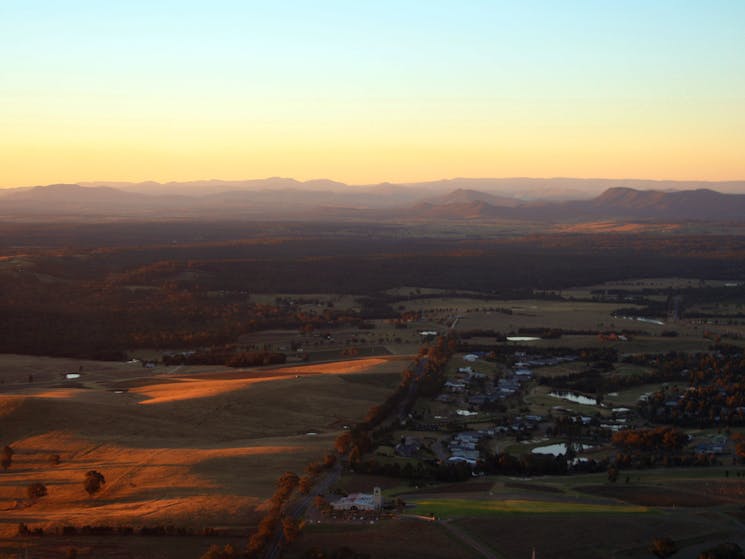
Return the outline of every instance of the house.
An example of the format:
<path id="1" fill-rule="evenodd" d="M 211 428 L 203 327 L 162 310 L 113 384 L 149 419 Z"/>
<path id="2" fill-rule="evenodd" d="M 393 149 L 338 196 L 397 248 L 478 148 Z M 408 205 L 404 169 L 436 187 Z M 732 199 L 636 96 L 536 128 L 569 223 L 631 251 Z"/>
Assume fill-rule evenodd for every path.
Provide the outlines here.
<path id="1" fill-rule="evenodd" d="M 700 454 L 714 454 L 719 455 L 728 453 L 727 445 L 715 442 L 706 442 L 696 446 L 696 452 Z"/>
<path id="2" fill-rule="evenodd" d="M 444 387 L 453 392 L 462 392 L 466 387 L 466 383 L 459 381 L 453 381 L 449 380 L 445 382 Z"/>
<path id="3" fill-rule="evenodd" d="M 469 405 L 476 406 L 483 406 L 487 400 L 487 396 L 482 394 L 475 394 L 477 395 L 469 396 L 468 401 Z"/>
<path id="4" fill-rule="evenodd" d="M 448 458 L 448 462 L 465 462 L 471 465 L 475 465 L 479 457 L 478 451 L 463 451 Z"/>
<path id="5" fill-rule="evenodd" d="M 421 446 L 421 442 L 417 439 L 413 437 L 402 437 L 400 442 L 395 446 L 395 453 L 399 456 L 403 457 L 408 458 L 414 457 L 418 452 Z"/>

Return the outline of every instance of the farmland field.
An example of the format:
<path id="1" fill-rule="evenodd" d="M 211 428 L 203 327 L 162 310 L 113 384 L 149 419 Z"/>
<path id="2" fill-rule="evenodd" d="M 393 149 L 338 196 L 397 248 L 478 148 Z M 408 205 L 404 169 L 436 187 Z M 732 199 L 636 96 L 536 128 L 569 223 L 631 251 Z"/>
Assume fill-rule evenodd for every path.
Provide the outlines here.
<path id="1" fill-rule="evenodd" d="M 151 370 L 114 363 L 84 363 L 80 378 L 70 382 L 60 378 L 59 371 L 81 370 L 75 361 L 13 356 L 5 360 L 0 402 L 3 438 L 13 441 L 13 462 L 0 483 L 0 537 L 0 549 L 12 549 L 14 535 L 20 522 L 34 528 L 99 524 L 143 526 L 171 524 L 198 530 L 211 525 L 245 533 L 258 516 L 263 500 L 271 494 L 277 477 L 286 470 L 302 472 L 308 463 L 323 457 L 344 425 L 357 422 L 369 407 L 383 400 L 395 385 L 408 361 L 386 357 L 262 370 L 237 370 L 224 368 L 208 373 L 201 367 Z M 94 469 L 103 473 L 107 482 L 90 498 L 83 489 L 84 472 Z M 49 494 L 33 503 L 26 498 L 25 487 L 34 481 L 46 484 Z M 35 370 L 32 383 L 18 371 Z M 51 455 L 59 455 L 59 464 L 50 463 Z M 346 375 L 359 378 L 359 382 L 347 382 Z"/>
<path id="2" fill-rule="evenodd" d="M 529 557 L 534 548 L 538 557 L 549 559 L 563 559 L 569 557 L 581 559 L 601 559 L 609 557 L 646 558 L 651 556 L 648 548 L 651 541 L 660 534 L 666 534 L 682 542 L 722 538 L 736 531 L 735 523 L 724 518 L 673 514 L 646 513 L 642 514 L 616 514 L 606 512 L 595 514 L 506 514 L 497 518 L 475 517 L 456 521 L 460 527 L 487 545 L 501 557 L 510 558 Z"/>
<path id="3" fill-rule="evenodd" d="M 475 557 L 492 554 L 501 559 L 527 557 L 534 546 L 538 557 L 646 557 L 650 539 L 663 533 L 675 538 L 686 550 L 736 534 L 738 505 L 745 490 L 722 462 L 697 469 L 623 470 L 616 486 L 608 482 L 608 466 L 617 454 L 606 422 L 618 421 L 613 428 L 650 426 L 635 405 L 641 396 L 667 383 L 634 384 L 640 374 L 655 377 L 657 365 L 643 353 L 706 351 L 714 343 L 742 346 L 743 325 L 725 315 L 738 312 L 738 300 L 700 302 L 692 292 L 688 310 L 713 312 L 722 321 L 667 317 L 668 289 L 694 289 L 701 284 L 685 280 L 637 280 L 603 284 L 610 271 L 592 275 L 593 286 L 567 287 L 585 276 L 550 250 L 541 263 L 545 289 L 529 288 L 495 256 L 508 245 L 459 242 L 448 252 L 432 239 L 398 253 L 400 238 L 363 247 L 357 237 L 318 244 L 293 241 L 222 246 L 216 259 L 210 246 L 193 247 L 202 260 L 182 260 L 191 250 L 169 246 L 151 253 L 126 250 L 78 255 L 48 256 L 5 266 L 3 273 L 24 275 L 31 268 L 35 284 L 5 278 L 20 301 L 35 301 L 36 293 L 23 286 L 55 286 L 68 292 L 56 321 L 45 322 L 54 296 L 33 307 L 40 332 L 22 327 L 30 319 L 24 307 L 6 334 L 32 351 L 43 352 L 51 340 L 57 357 L 0 356 L 0 413 L 2 442 L 13 444 L 13 462 L 0 479 L 0 553 L 17 553 L 21 541 L 42 559 L 64 554 L 65 541 L 48 532 L 65 525 L 173 526 L 198 532 L 208 527 L 222 534 L 214 540 L 197 535 L 154 540 L 151 552 L 138 536 L 127 543 L 117 536 L 71 538 L 81 557 L 199 557 L 213 541 L 243 549 L 251 529 L 268 510 L 267 501 L 283 471 L 304 472 L 309 463 L 325 456 L 341 432 L 360 433 L 352 428 L 399 387 L 404 369 L 420 354 L 419 373 L 428 372 L 437 336 L 454 335 L 451 357 L 408 409 L 399 402 L 370 434 L 371 445 L 359 452 L 368 469 L 346 462 L 325 498 L 382 487 L 387 507 L 382 519 L 372 524 L 309 513 L 302 537 L 285 552 L 292 559 L 315 547 L 329 554 L 343 546 L 372 557 Z M 489 433 L 469 451 L 491 459 L 497 452 L 512 455 L 514 474 L 449 469 L 450 442 L 459 430 Z M 557 476 L 525 471 L 550 463 L 533 455 L 534 447 L 565 443 L 572 434 L 561 430 L 573 421 L 583 445 L 578 458 L 599 464 L 586 475 L 558 459 Z M 578 404 L 548 395 L 557 386 L 573 386 L 590 397 L 601 393 L 606 407 Z M 533 377 L 494 399 L 499 380 L 509 383 L 516 363 L 533 360 Z M 620 308 L 645 313 L 647 305 L 664 324 L 611 316 Z M 82 479 L 90 469 L 105 474 L 106 484 L 89 497 Z M 236 368 L 225 365 L 242 354 L 282 365 Z M 705 424 L 691 431 L 697 444 L 711 442 L 719 432 Z M 48 530 L 44 539 L 14 537 L 19 525 Z M 127 310 L 126 328 L 103 334 L 96 325 L 108 325 Z M 49 495 L 33 500 L 26 492 L 32 483 L 44 483 Z M 368 249 L 360 261 L 338 260 L 337 249 L 351 256 Z M 117 362 L 82 358 L 101 354 L 122 356 Z M 592 531 L 584 540 L 566 534 L 586 529 Z M 519 245 L 515 257 L 535 262 Z M 162 302 L 170 301 L 168 320 L 162 320 Z M 561 281 L 554 281 L 555 264 L 562 264 Z M 542 339 L 503 341 L 505 335 Z M 472 281 L 464 281 L 462 266 L 469 266 Z M 607 387 L 591 384 L 595 378 L 609 381 Z M 101 279 L 89 293 L 92 276 Z M 616 413 L 612 406 L 636 408 Z"/>
<path id="4" fill-rule="evenodd" d="M 316 549 L 332 552 L 346 546 L 357 553 L 366 553 L 375 558 L 446 559 L 480 559 L 480 555 L 436 523 L 405 519 L 391 521 L 383 520 L 373 525 L 360 523 L 354 524 L 340 524 L 326 523 L 307 527 L 301 541 L 286 554 L 287 559 L 300 559 L 304 557 L 305 550 Z"/>
<path id="5" fill-rule="evenodd" d="M 415 511 L 420 514 L 433 513 L 439 517 L 451 518 L 464 517 L 475 517 L 517 513 L 540 514 L 573 513 L 643 513 L 648 512 L 648 508 L 641 506 L 584 503 L 576 503 L 565 500 L 550 501 L 532 500 L 485 500 L 478 500 L 447 498 L 449 499 L 426 499 L 415 501 L 416 505 Z"/>

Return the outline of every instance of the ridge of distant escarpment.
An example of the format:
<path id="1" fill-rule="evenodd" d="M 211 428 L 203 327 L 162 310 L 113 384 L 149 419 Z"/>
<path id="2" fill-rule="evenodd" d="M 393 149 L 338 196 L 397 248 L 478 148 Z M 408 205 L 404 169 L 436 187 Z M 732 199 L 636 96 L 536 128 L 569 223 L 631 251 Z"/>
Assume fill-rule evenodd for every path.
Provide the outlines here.
<path id="1" fill-rule="evenodd" d="M 354 187 L 328 180 L 300 181 L 276 178 L 259 181 L 198 181 L 180 191 L 174 184 L 167 189 L 152 188 L 127 189 L 127 184 L 90 186 L 75 184 L 61 184 L 0 190 L 0 215 L 7 219 L 60 216 L 69 219 L 76 217 L 169 218 L 254 219 L 267 218 L 309 219 L 430 220 L 506 220 L 544 222 L 580 222 L 600 219 L 623 220 L 658 220 L 745 221 L 745 194 L 725 193 L 709 188 L 675 190 L 643 189 L 621 186 L 609 187 L 594 197 L 564 200 L 518 196 L 515 188 L 501 192 L 484 183 L 490 190 L 470 188 L 478 179 L 443 181 L 434 186 L 388 184 Z M 442 192 L 443 183 L 456 188 Z"/>

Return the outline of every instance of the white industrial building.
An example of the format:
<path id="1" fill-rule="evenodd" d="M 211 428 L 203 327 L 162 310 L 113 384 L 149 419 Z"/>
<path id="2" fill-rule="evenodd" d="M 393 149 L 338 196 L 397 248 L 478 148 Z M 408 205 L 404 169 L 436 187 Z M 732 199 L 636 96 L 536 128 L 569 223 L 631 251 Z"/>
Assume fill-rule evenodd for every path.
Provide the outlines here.
<path id="1" fill-rule="evenodd" d="M 381 511 L 383 502 L 382 499 L 382 493 L 380 487 L 375 487 L 372 494 L 362 493 L 352 493 L 331 503 L 332 508 L 336 511 Z"/>

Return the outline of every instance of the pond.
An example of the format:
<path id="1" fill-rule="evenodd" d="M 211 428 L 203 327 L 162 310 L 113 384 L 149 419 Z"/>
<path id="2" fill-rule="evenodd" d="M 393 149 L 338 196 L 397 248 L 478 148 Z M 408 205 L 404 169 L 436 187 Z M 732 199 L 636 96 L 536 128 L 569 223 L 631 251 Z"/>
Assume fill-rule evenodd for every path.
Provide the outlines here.
<path id="1" fill-rule="evenodd" d="M 567 453 L 567 445 L 564 443 L 556 443 L 554 444 L 538 447 L 533 448 L 531 452 L 534 454 L 545 454 L 558 455 Z M 575 452 L 580 452 L 593 447 L 576 443 L 574 446 Z"/>
<path id="2" fill-rule="evenodd" d="M 553 397 L 567 400 L 579 404 L 597 406 L 598 402 L 596 398 L 589 397 L 582 394 L 569 392 L 550 392 L 549 395 Z"/>
<path id="3" fill-rule="evenodd" d="M 664 321 L 656 319 L 646 317 L 632 316 L 618 316 L 617 318 L 628 320 L 633 320 L 645 323 L 659 325 L 664 325 L 665 323 Z"/>

